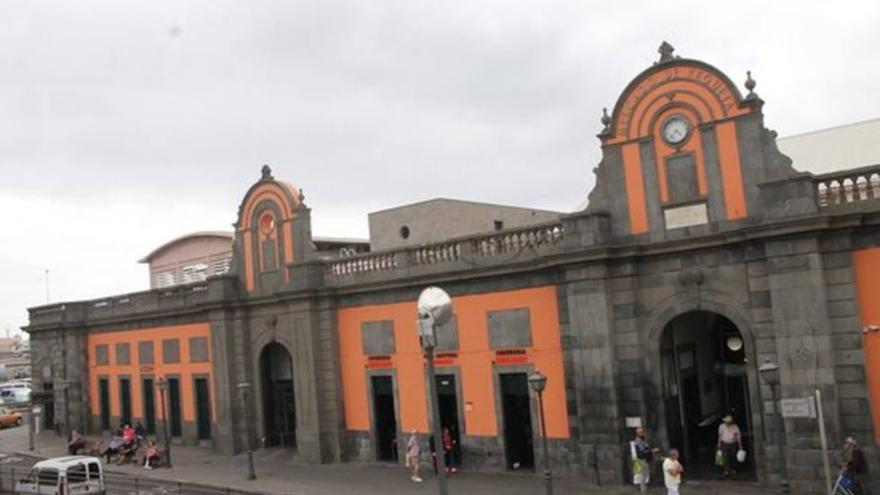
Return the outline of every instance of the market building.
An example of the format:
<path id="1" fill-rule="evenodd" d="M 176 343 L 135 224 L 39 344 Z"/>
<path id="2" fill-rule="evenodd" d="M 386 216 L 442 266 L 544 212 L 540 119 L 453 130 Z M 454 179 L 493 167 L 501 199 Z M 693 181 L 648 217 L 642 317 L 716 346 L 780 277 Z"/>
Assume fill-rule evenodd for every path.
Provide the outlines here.
<path id="1" fill-rule="evenodd" d="M 544 401 L 553 472 L 583 475 L 603 484 L 627 482 L 630 464 L 627 444 L 637 424 L 648 427 L 657 446 L 680 448 L 691 477 L 718 476 L 711 467 L 718 421 L 732 413 L 743 430 L 749 457 L 737 478 L 774 485 L 787 476 L 796 494 L 823 491 L 817 420 L 810 418 L 779 419 L 773 398 L 798 399 L 820 392 L 831 446 L 851 435 L 862 442 L 875 473 L 880 424 L 880 339 L 880 279 L 880 166 L 817 175 L 803 172 L 776 148 L 776 133 L 766 128 L 755 81 L 747 75 L 745 96 L 725 74 L 705 62 L 677 57 L 665 42 L 659 60 L 628 83 L 598 135 L 603 153 L 586 209 L 568 214 L 440 199 L 371 214 L 370 243 L 342 241 L 322 251 L 311 235 L 310 211 L 300 190 L 274 177 L 268 166 L 243 197 L 236 222 L 229 271 L 200 281 L 100 299 L 31 308 L 29 324 L 34 390 L 55 390 L 54 410 L 68 426 L 98 433 L 126 421 L 141 421 L 155 432 L 167 419 L 178 442 L 207 445 L 228 454 L 242 451 L 249 436 L 257 447 L 287 448 L 307 462 L 401 461 L 402 437 L 411 430 L 428 431 L 425 368 L 416 333 L 416 297 L 425 286 L 439 285 L 453 295 L 454 318 L 442 328 L 436 361 L 442 423 L 459 438 L 463 468 L 490 471 L 532 469 L 542 463 L 536 401 L 525 377 L 536 369 L 548 376 Z M 778 388 L 758 370 L 767 362 L 779 365 Z M 167 387 L 168 414 L 162 414 L 155 385 L 162 378 Z M 255 400 L 242 401 L 241 383 L 251 383 Z"/>

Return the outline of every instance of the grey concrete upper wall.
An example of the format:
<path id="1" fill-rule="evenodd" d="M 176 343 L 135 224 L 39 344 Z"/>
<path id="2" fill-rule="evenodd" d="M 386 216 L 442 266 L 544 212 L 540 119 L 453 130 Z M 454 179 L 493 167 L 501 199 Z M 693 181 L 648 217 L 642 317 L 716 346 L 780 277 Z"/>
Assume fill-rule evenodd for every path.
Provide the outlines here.
<path id="1" fill-rule="evenodd" d="M 559 212 L 439 198 L 417 203 L 371 213 L 369 219 L 371 250 L 376 251 L 417 245 L 442 241 L 448 239 L 494 231 L 498 226 L 505 229 L 558 220 L 560 216 Z M 402 234 L 408 231 L 407 238 Z"/>

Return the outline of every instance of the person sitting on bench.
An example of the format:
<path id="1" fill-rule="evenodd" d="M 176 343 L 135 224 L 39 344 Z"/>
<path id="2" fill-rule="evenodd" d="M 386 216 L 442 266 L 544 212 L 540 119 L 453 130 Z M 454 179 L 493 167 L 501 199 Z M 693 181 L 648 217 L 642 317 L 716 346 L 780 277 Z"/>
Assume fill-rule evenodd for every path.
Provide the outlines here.
<path id="1" fill-rule="evenodd" d="M 151 469 L 160 463 L 159 449 L 154 441 L 151 440 L 147 442 L 142 464 L 145 469 Z"/>
<path id="2" fill-rule="evenodd" d="M 107 461 L 108 465 L 111 461 L 111 456 L 118 455 L 123 447 L 124 443 L 122 439 L 118 437 L 112 437 L 107 447 L 101 455 L 106 456 Z"/>
<path id="3" fill-rule="evenodd" d="M 86 444 L 86 440 L 84 436 L 77 431 L 73 430 L 70 436 L 67 447 L 69 455 L 77 455 L 79 450 L 85 448 Z"/>

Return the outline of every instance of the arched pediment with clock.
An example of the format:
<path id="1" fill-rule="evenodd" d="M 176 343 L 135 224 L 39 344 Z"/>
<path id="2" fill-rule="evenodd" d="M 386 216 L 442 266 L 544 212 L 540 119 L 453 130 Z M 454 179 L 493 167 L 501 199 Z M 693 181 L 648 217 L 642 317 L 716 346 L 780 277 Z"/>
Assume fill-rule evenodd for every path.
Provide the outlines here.
<path id="1" fill-rule="evenodd" d="M 660 59 L 636 77 L 622 92 L 611 114 L 603 113 L 603 129 L 600 135 L 604 158 L 596 170 L 597 184 L 590 196 L 589 211 L 605 211 L 611 215 L 613 235 L 647 235 L 654 240 L 666 238 L 669 231 L 687 228 L 698 231 L 701 227 L 748 220 L 758 209 L 759 195 L 756 185 L 775 176 L 793 173 L 787 161 L 775 148 L 775 135 L 763 127 L 762 101 L 754 91 L 755 82 L 748 73 L 745 85 L 748 92 L 745 97 L 730 79 L 716 68 L 703 62 L 674 56 L 672 46 L 664 42 L 659 49 Z"/>

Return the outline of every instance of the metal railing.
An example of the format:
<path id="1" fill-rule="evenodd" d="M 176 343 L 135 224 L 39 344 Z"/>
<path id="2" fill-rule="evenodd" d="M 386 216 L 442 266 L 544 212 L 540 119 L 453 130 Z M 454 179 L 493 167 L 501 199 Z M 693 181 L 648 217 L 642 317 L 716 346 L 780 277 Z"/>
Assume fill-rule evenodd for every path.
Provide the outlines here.
<path id="1" fill-rule="evenodd" d="M 118 472 L 110 472 L 104 471 L 104 482 L 107 495 L 266 495 L 262 492 L 242 490 L 227 486 L 215 486 L 189 482 L 132 475 Z M 29 467 L 0 466 L 0 493 L 13 493 L 17 481 L 26 477 L 30 470 Z"/>

